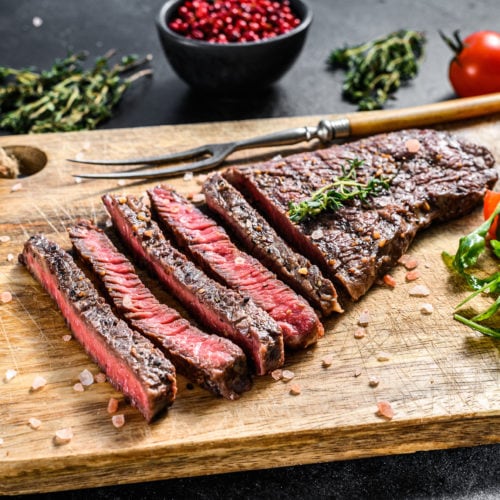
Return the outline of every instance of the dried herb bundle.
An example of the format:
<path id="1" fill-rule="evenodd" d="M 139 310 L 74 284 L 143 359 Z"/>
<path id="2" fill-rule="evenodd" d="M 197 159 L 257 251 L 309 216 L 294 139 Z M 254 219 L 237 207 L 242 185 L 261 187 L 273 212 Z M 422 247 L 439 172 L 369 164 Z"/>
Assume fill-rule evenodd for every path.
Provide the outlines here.
<path id="1" fill-rule="evenodd" d="M 366 110 L 381 109 L 383 105 L 402 84 L 416 76 L 423 56 L 426 39 L 423 33 L 409 30 L 401 30 L 375 40 L 356 46 L 335 50 L 329 55 L 328 64 L 334 69 L 341 68 L 347 71 L 343 86 L 343 95 L 352 102 L 358 104 L 359 110 Z"/>
<path id="2" fill-rule="evenodd" d="M 39 73 L 31 69 L 16 69 L 0 66 L 0 127 L 16 133 L 32 133 L 94 129 L 100 122 L 111 117 L 113 109 L 131 82 L 140 77 L 152 73 L 147 69 L 125 78 L 124 73 L 151 60 L 151 55 L 140 60 L 134 55 L 123 57 L 121 61 L 109 68 L 109 59 L 115 53 L 112 51 L 96 59 L 93 69 L 85 70 L 80 63 L 88 57 L 86 53 L 72 54 L 63 59 L 56 60 L 50 69 Z"/>

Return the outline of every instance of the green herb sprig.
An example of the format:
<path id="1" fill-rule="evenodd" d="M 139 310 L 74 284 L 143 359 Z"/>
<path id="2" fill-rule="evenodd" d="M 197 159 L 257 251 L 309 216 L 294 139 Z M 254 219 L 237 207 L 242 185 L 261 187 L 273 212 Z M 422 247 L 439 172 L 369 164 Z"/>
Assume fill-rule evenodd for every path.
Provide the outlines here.
<path id="1" fill-rule="evenodd" d="M 49 70 L 37 72 L 32 69 L 17 69 L 0 66 L 0 127 L 16 133 L 32 133 L 66 131 L 93 129 L 101 122 L 111 117 L 113 110 L 132 81 L 152 73 L 148 68 L 125 78 L 124 73 L 151 60 L 151 55 L 141 60 L 135 55 L 126 56 L 110 68 L 109 61 L 115 51 L 111 51 L 96 59 L 93 68 L 85 70 L 80 62 L 87 58 L 87 53 L 72 54 L 63 59 L 57 59 Z"/>
<path id="2" fill-rule="evenodd" d="M 299 222 L 309 217 L 313 217 L 325 211 L 337 211 L 349 200 L 357 199 L 363 202 L 370 196 L 376 196 L 388 188 L 390 184 L 390 180 L 382 177 L 372 177 L 366 183 L 362 183 L 356 180 L 356 169 L 363 165 L 364 161 L 357 159 L 348 160 L 348 168 L 342 165 L 342 176 L 336 178 L 333 182 L 328 184 L 316 191 L 307 199 L 297 202 L 290 202 L 288 214 L 290 219 L 294 222 Z"/>
<path id="3" fill-rule="evenodd" d="M 461 303 L 456 306 L 455 310 L 459 309 L 479 295 L 486 294 L 496 297 L 493 303 L 484 311 L 471 318 L 466 318 L 458 312 L 454 314 L 454 319 L 486 335 L 500 339 L 500 328 L 494 328 L 481 323 L 492 317 L 500 308 L 500 272 L 498 271 L 484 278 L 479 277 L 469 271 L 477 265 L 480 257 L 486 250 L 486 237 L 493 222 L 500 213 L 500 202 L 489 218 L 473 231 L 459 240 L 459 245 L 456 255 L 451 255 L 446 252 L 442 252 L 442 258 L 447 267 L 462 277 L 474 292 L 465 298 Z M 490 240 L 490 245 L 495 256 L 500 258 L 500 242 L 496 240 Z"/>
<path id="4" fill-rule="evenodd" d="M 347 71 L 343 85 L 343 94 L 349 101 L 358 104 L 359 110 L 372 110 L 382 108 L 384 104 L 400 87 L 404 83 L 412 79 L 417 75 L 420 64 L 423 58 L 426 39 L 424 34 L 416 31 L 406 30 L 399 30 L 388 35 L 360 45 L 333 50 L 328 59 L 328 64 L 334 69 L 341 68 Z"/>

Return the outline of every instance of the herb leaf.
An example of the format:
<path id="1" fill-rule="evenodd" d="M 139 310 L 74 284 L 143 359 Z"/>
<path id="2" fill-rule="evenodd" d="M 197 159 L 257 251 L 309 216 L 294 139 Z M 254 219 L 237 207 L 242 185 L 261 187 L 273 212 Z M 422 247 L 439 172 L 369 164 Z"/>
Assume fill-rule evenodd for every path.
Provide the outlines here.
<path id="1" fill-rule="evenodd" d="M 93 129 L 102 121 L 111 117 L 113 109 L 129 85 L 138 75 L 142 76 L 151 73 L 148 69 L 126 78 L 122 77 L 122 73 L 151 60 L 149 55 L 140 61 L 136 55 L 124 57 L 119 64 L 109 67 L 109 60 L 114 52 L 110 52 L 96 59 L 93 69 L 85 70 L 80 63 L 87 57 L 86 53 L 72 54 L 63 59 L 57 59 L 50 69 L 38 73 L 31 69 L 16 69 L 0 66 L 0 127 L 16 133 L 31 133 Z"/>
<path id="2" fill-rule="evenodd" d="M 390 180 L 382 177 L 373 177 L 366 183 L 362 183 L 356 180 L 356 169 L 364 164 L 364 160 L 354 159 L 348 161 L 348 168 L 342 166 L 342 176 L 338 177 L 331 183 L 314 192 L 308 199 L 297 202 L 290 202 L 289 207 L 289 218 L 294 222 L 299 222 L 309 217 L 313 217 L 325 211 L 336 211 L 342 207 L 347 200 L 357 199 L 363 202 L 370 196 L 374 196 L 378 195 L 383 191 L 389 188 Z"/>
<path id="3" fill-rule="evenodd" d="M 334 69 L 341 68 L 347 71 L 343 86 L 343 95 L 352 102 L 358 104 L 359 110 L 370 110 L 382 108 L 384 103 L 392 96 L 403 83 L 408 81 L 416 76 L 423 57 L 426 40 L 424 33 L 408 30 L 400 30 L 377 39 L 360 45 L 335 50 L 329 55 L 328 63 Z"/>

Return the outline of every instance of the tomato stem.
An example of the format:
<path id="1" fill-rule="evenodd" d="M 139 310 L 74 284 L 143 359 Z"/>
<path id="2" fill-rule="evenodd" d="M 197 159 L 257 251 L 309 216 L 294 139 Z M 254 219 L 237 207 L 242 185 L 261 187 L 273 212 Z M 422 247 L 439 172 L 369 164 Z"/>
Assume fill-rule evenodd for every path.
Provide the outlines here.
<path id="1" fill-rule="evenodd" d="M 440 29 L 439 32 L 440 36 L 456 55 L 460 54 L 460 52 L 464 49 L 464 45 L 462 39 L 461 39 L 459 34 L 459 30 L 458 29 L 453 32 L 453 36 L 454 40 L 447 36 Z"/>

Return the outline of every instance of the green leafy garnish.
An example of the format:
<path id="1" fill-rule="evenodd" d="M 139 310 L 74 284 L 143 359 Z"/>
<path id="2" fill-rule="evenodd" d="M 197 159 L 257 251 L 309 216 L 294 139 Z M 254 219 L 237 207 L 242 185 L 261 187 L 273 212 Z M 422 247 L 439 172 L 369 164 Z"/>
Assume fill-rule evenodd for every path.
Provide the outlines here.
<path id="1" fill-rule="evenodd" d="M 348 168 L 342 165 L 342 176 L 336 178 L 333 182 L 328 184 L 316 191 L 307 199 L 297 202 L 290 202 L 289 207 L 289 218 L 294 222 L 299 222 L 309 217 L 313 217 L 325 211 L 336 211 L 344 205 L 346 201 L 350 200 L 357 199 L 363 202 L 370 196 L 377 196 L 383 191 L 389 188 L 390 180 L 382 177 L 372 177 L 365 184 L 356 180 L 356 169 L 364 164 L 364 160 L 354 159 L 348 161 Z"/>
<path id="2" fill-rule="evenodd" d="M 474 292 L 464 299 L 455 309 L 461 308 L 480 294 L 488 294 L 496 297 L 495 301 L 484 311 L 471 318 L 467 318 L 458 313 L 454 314 L 454 319 L 488 336 L 500 338 L 500 328 L 493 328 L 480 323 L 491 318 L 500 308 L 500 272 L 498 271 L 484 278 L 478 276 L 468 271 L 478 265 L 478 259 L 486 251 L 486 236 L 495 219 L 500 213 L 500 202 L 489 218 L 473 231 L 467 235 L 460 238 L 457 253 L 453 256 L 445 252 L 441 253 L 443 260 L 449 269 L 454 271 L 465 280 L 468 285 Z M 495 256 L 500 257 L 500 242 L 496 240 L 490 240 L 489 242 Z"/>
<path id="3" fill-rule="evenodd" d="M 399 89 L 402 84 L 412 79 L 416 76 L 423 57 L 426 39 L 423 33 L 409 30 L 399 30 L 381 38 L 359 45 L 335 50 L 329 55 L 328 63 L 334 69 L 341 68 L 347 71 L 343 86 L 343 95 L 352 102 L 358 104 L 359 110 L 372 110 L 382 108 L 384 103 Z"/>
<path id="4" fill-rule="evenodd" d="M 144 70 L 125 78 L 122 74 L 150 60 L 150 56 L 140 60 L 135 56 L 126 56 L 118 63 L 109 68 L 108 63 L 113 51 L 96 59 L 93 69 L 85 70 L 80 63 L 88 56 L 84 53 L 72 54 L 63 59 L 56 60 L 51 68 L 39 73 L 31 69 L 17 69 L 0 66 L 0 128 L 7 129 L 15 133 L 32 133 L 94 129 L 100 122 L 111 117 L 114 108 L 131 82 L 142 76 L 151 74 L 151 70 Z"/>

